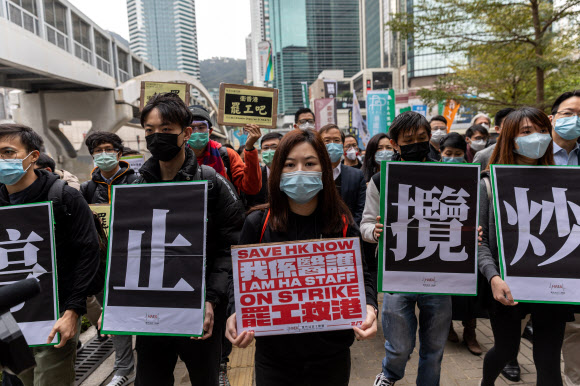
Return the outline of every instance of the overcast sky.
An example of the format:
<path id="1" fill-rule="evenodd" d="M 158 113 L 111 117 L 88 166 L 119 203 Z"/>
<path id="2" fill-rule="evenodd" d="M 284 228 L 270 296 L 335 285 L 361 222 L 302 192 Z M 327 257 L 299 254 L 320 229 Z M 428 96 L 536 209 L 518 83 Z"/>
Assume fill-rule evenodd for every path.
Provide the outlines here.
<path id="1" fill-rule="evenodd" d="M 200 60 L 206 59 L 217 56 L 244 59 L 246 54 L 245 45 L 245 39 L 251 31 L 250 0 L 195 0 L 198 40 L 198 52 Z M 101 28 L 115 32 L 129 40 L 126 0 L 68 0 L 77 8 L 101 27 Z"/>

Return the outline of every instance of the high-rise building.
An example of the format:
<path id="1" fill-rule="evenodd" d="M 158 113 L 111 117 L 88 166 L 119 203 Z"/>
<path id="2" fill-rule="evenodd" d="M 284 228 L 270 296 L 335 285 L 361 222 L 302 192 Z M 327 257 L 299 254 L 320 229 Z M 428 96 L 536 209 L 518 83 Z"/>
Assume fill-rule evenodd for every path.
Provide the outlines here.
<path id="1" fill-rule="evenodd" d="M 198 53 L 195 8 L 194 0 L 127 0 L 130 38 L 131 49 L 158 69 L 163 70 L 178 70 L 189 74 L 199 79 L 200 75 Z"/>
<path id="2" fill-rule="evenodd" d="M 251 32 L 250 37 L 251 51 L 251 55 L 247 55 L 246 62 L 247 72 L 251 72 L 252 76 L 248 77 L 248 81 L 259 87 L 264 86 L 264 80 L 261 75 L 260 68 L 259 52 L 258 47 L 259 43 L 265 41 L 270 41 L 270 9 L 269 4 L 270 0 L 250 0 L 251 20 Z"/>
<path id="3" fill-rule="evenodd" d="M 252 13 L 252 37 L 271 41 L 274 65 L 274 77 L 273 86 L 279 89 L 279 113 L 291 115 L 303 105 L 300 82 L 312 83 L 322 71 L 330 69 L 343 69 L 346 77 L 350 77 L 360 70 L 359 11 L 358 2 L 350 0 L 251 0 L 253 4 L 262 4 L 263 13 L 261 17 L 257 11 Z M 254 59 L 254 68 L 258 62 L 256 48 Z"/>

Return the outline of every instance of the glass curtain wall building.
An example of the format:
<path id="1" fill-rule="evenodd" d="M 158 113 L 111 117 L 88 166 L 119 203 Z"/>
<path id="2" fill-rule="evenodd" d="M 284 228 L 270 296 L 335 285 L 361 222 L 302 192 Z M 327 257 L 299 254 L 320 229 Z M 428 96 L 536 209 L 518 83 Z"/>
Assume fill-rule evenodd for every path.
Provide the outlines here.
<path id="1" fill-rule="evenodd" d="M 279 113 L 291 115 L 302 106 L 302 98 L 300 82 L 312 83 L 324 69 L 343 69 L 345 77 L 349 77 L 360 71 L 359 3 L 351 0 L 269 0 L 270 35 L 272 40 L 275 71 L 274 86 L 279 89 Z"/>
<path id="2" fill-rule="evenodd" d="M 200 79 L 195 10 L 194 0 L 127 0 L 128 15 L 131 44 L 131 49 L 156 67 L 161 70 L 176 70 L 184 72 Z"/>

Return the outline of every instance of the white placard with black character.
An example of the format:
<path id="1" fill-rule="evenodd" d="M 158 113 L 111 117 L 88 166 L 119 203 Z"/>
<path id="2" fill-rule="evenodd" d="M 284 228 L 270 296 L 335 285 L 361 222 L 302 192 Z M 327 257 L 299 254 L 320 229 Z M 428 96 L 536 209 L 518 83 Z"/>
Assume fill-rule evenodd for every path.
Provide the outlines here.
<path id="1" fill-rule="evenodd" d="M 117 185 L 113 190 L 104 314 L 103 319 L 103 332 L 117 334 L 202 336 L 203 330 L 205 295 L 205 261 L 207 205 L 207 181 L 130 185 Z"/>
<path id="2" fill-rule="evenodd" d="M 546 302 L 580 304 L 580 168 L 575 166 L 532 166 L 492 165 L 491 171 L 494 193 L 494 203 L 501 274 L 508 285 L 516 301 Z"/>
<path id="3" fill-rule="evenodd" d="M 380 292 L 423 293 L 434 294 L 477 295 L 477 228 L 479 213 L 479 183 L 480 165 L 470 164 L 419 163 L 409 162 L 383 162 L 381 169 L 381 216 L 384 226 L 383 235 L 379 241 L 379 270 L 378 287 Z"/>
<path id="4" fill-rule="evenodd" d="M 52 206 L 50 202 L 3 207 L 0 208 L 0 286 L 8 285 L 23 279 L 34 278 L 38 280 L 41 288 L 41 293 L 29 300 L 12 308 L 11 311 L 23 332 L 28 344 L 32 346 L 45 345 L 48 337 L 59 315 L 57 289 Z M 51 344 L 58 343 L 57 336 Z"/>

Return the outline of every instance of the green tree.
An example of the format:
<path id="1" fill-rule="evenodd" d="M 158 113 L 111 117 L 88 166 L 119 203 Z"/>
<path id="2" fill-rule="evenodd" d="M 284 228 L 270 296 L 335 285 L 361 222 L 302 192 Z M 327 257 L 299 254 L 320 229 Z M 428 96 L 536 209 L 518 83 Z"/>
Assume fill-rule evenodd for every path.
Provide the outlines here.
<path id="1" fill-rule="evenodd" d="M 393 30 L 409 38 L 410 48 L 440 53 L 452 58 L 451 73 L 438 79 L 434 89 L 420 89 L 419 96 L 432 105 L 442 100 L 454 99 L 462 104 L 475 107 L 492 113 L 506 106 L 516 107 L 530 105 L 546 110 L 557 95 L 580 85 L 580 36 L 577 29 L 580 24 L 580 0 L 555 1 L 544 0 L 415 0 L 411 9 L 394 15 L 388 26 Z"/>

